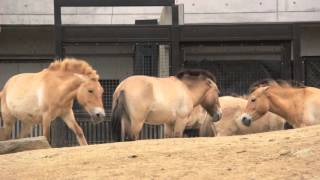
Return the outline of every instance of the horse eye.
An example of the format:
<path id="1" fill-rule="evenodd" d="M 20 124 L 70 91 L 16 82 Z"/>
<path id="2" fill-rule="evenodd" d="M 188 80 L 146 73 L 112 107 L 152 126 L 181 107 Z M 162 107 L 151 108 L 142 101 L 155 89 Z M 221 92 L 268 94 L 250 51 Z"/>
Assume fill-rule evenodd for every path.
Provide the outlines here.
<path id="1" fill-rule="evenodd" d="M 88 90 L 89 93 L 93 93 L 93 90 Z"/>
<path id="2" fill-rule="evenodd" d="M 251 99 L 251 102 L 255 102 L 257 100 L 255 99 Z"/>

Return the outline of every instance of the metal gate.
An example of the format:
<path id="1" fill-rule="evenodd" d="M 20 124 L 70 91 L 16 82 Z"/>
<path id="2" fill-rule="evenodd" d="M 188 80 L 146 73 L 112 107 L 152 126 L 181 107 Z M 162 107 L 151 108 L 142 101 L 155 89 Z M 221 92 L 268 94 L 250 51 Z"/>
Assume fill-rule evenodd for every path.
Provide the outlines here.
<path id="1" fill-rule="evenodd" d="M 320 88 L 320 57 L 306 57 L 305 60 L 304 64 L 305 68 L 305 83 L 307 86 L 311 86 L 315 87 Z"/>
<path id="2" fill-rule="evenodd" d="M 191 45 L 183 46 L 184 60 L 184 67 L 189 68 L 197 68 L 206 69 L 212 72 L 217 78 L 217 83 L 221 93 L 221 96 L 230 95 L 242 95 L 246 94 L 251 84 L 259 80 L 266 78 L 280 79 L 281 78 L 285 79 L 290 78 L 290 58 L 284 55 L 288 53 L 282 44 L 274 44 L 240 43 L 232 43 L 234 44 L 206 45 L 197 45 L 199 46 Z"/>

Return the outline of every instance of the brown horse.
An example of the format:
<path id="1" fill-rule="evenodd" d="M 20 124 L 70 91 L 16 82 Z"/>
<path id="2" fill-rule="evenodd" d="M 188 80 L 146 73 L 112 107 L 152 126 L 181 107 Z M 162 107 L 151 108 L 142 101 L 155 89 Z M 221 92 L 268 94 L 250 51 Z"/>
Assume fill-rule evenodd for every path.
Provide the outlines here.
<path id="1" fill-rule="evenodd" d="M 286 121 L 282 118 L 274 113 L 268 112 L 252 123 L 250 127 L 243 125 L 240 118 L 245 108 L 248 100 L 244 97 L 240 97 L 224 96 L 219 98 L 223 115 L 220 121 L 215 123 L 216 130 L 217 132 L 217 136 L 223 136 L 238 135 L 256 133 L 271 131 L 280 130 L 284 129 L 285 123 Z"/>
<path id="2" fill-rule="evenodd" d="M 29 133 L 32 125 L 41 123 L 43 127 L 43 134 L 49 139 L 50 122 L 60 116 L 67 125 L 75 134 L 80 145 L 87 145 L 82 129 L 76 122 L 72 108 L 74 99 L 77 99 L 80 104 L 84 106 L 85 110 L 90 114 L 94 121 L 99 121 L 105 118 L 105 112 L 103 107 L 102 98 L 103 89 L 99 82 L 99 76 L 93 68 L 89 64 L 82 60 L 66 58 L 62 61 L 57 60 L 50 64 L 48 68 L 36 73 L 26 73 L 15 75 L 9 79 L 1 93 L 1 111 L 4 124 L 4 128 L 0 132 L 0 140 L 9 139 L 12 131 L 12 126 L 16 120 L 21 120 L 23 125 L 21 132 L 19 137 L 26 137 Z"/>
<path id="3" fill-rule="evenodd" d="M 128 135 L 129 140 L 136 140 L 142 127 L 145 122 L 153 124 L 165 124 L 165 137 L 182 137 L 187 121 L 189 115 L 195 106 L 200 105 L 204 107 L 208 112 L 216 120 L 220 119 L 221 113 L 218 97 L 219 91 L 215 83 L 215 78 L 210 72 L 202 70 L 185 70 L 172 77 L 160 78 L 145 76 L 132 76 L 122 81 L 116 89 L 113 96 L 112 120 L 113 132 L 114 138 L 118 140 L 126 135 Z"/>
<path id="4" fill-rule="evenodd" d="M 244 112 L 242 116 L 242 123 L 247 126 L 250 126 L 251 122 L 256 120 L 269 111 L 279 115 L 285 119 L 295 128 L 313 125 L 320 123 L 320 112 L 317 107 L 320 107 L 320 89 L 312 87 L 295 87 L 284 81 L 264 80 L 254 84 L 250 90 L 250 94 L 247 105 Z"/>

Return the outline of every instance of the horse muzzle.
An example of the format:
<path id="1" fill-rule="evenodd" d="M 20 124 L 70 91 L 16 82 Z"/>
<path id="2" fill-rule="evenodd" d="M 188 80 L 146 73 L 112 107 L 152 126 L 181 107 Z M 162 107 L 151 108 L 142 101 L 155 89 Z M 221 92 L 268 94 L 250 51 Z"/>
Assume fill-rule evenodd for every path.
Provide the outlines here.
<path id="1" fill-rule="evenodd" d="M 249 117 L 245 115 L 243 116 L 242 116 L 241 120 L 242 124 L 248 127 L 251 125 L 252 119 Z"/>
<path id="2" fill-rule="evenodd" d="M 106 117 L 104 109 L 100 108 L 94 108 L 92 112 L 90 113 L 92 120 L 93 123 L 95 124 L 102 123 L 100 122 L 105 121 L 105 117 Z"/>
<path id="3" fill-rule="evenodd" d="M 219 121 L 222 117 L 222 112 L 220 108 L 219 110 L 214 113 L 212 117 L 213 118 L 213 122 L 215 122 Z"/>

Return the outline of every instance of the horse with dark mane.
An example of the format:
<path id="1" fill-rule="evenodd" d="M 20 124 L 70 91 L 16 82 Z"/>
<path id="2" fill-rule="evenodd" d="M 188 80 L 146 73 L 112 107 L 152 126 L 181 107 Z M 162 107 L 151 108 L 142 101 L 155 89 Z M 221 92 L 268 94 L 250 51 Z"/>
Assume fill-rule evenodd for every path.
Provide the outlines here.
<path id="1" fill-rule="evenodd" d="M 116 89 L 113 96 L 112 119 L 113 135 L 116 140 L 124 139 L 125 135 L 130 140 L 136 140 L 144 123 L 157 124 L 165 124 L 165 137 L 182 137 L 188 118 L 194 107 L 201 105 L 215 120 L 219 120 L 221 116 L 221 112 L 218 97 L 219 90 L 215 82 L 215 78 L 210 72 L 202 70 L 194 70 L 184 70 L 180 72 L 175 76 L 160 78 L 140 75 L 136 76 L 132 76 L 122 81 Z"/>
<path id="2" fill-rule="evenodd" d="M 254 121 L 258 119 L 268 111 L 272 112 L 284 118 L 295 128 L 313 125 L 320 123 L 320 111 L 318 111 L 318 107 L 320 107 L 320 89 L 312 87 L 304 86 L 297 83 L 280 80 L 274 80 L 266 79 L 253 84 L 250 89 L 250 93 L 246 107 L 244 112 L 242 116 L 242 123 L 247 126 L 250 126 L 252 121 Z"/>

